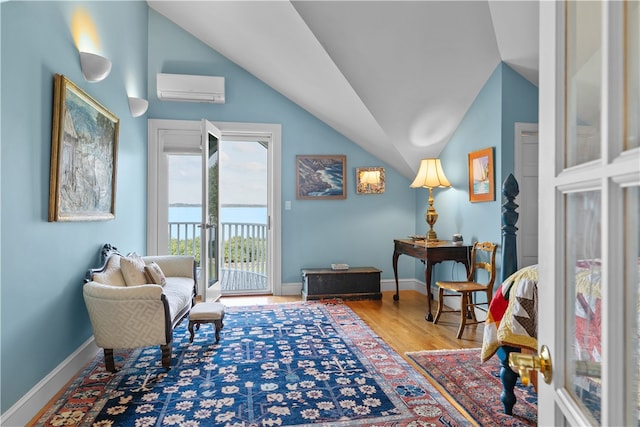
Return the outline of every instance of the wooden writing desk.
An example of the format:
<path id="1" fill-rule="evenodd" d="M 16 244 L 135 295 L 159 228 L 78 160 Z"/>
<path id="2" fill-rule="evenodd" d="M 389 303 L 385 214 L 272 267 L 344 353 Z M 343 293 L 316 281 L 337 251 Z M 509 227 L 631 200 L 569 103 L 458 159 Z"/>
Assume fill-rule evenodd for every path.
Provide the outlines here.
<path id="1" fill-rule="evenodd" d="M 399 291 L 397 267 L 399 255 L 404 254 L 419 259 L 426 264 L 425 273 L 425 282 L 427 290 L 428 310 L 425 317 L 427 321 L 432 321 L 433 317 L 431 311 L 431 277 L 433 265 L 445 261 L 452 261 L 459 262 L 464 264 L 468 275 L 470 269 L 469 262 L 471 246 L 467 245 L 456 246 L 450 241 L 445 241 L 441 240 L 427 243 L 423 240 L 401 239 L 394 239 L 393 265 L 396 287 L 395 301 L 399 301 Z"/>

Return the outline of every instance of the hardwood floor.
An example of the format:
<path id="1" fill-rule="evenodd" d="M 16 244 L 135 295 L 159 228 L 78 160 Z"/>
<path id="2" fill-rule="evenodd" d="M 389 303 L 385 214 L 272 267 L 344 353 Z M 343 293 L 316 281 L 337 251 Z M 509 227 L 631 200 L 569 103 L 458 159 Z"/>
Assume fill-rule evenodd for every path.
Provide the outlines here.
<path id="1" fill-rule="evenodd" d="M 462 339 L 456 339 L 459 322 L 459 313 L 443 313 L 437 325 L 425 320 L 427 301 L 426 296 L 415 291 L 400 291 L 400 298 L 397 302 L 393 300 L 394 291 L 383 292 L 383 300 L 367 300 L 345 301 L 348 306 L 374 331 L 391 347 L 406 360 L 405 352 L 425 350 L 471 348 L 477 348 L 482 347 L 483 325 L 466 326 Z M 300 296 L 253 296 L 249 297 L 224 297 L 219 301 L 228 306 L 236 305 L 261 304 L 300 301 Z M 432 304 L 433 313 L 435 316 L 435 305 Z"/>

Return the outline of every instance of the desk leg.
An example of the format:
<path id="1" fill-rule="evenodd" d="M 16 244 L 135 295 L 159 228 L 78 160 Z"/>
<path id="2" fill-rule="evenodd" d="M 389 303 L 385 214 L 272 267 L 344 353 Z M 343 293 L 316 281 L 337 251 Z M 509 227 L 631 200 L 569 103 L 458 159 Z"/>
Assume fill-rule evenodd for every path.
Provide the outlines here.
<path id="1" fill-rule="evenodd" d="M 394 273 L 396 289 L 396 293 L 393 297 L 394 301 L 398 301 L 399 299 L 399 290 L 398 275 L 397 268 L 398 260 L 400 253 L 394 250 L 392 261 Z"/>
<path id="2" fill-rule="evenodd" d="M 433 264 L 428 259 L 426 262 L 425 275 L 425 279 L 427 295 L 427 302 L 428 310 L 424 318 L 428 321 L 433 321 L 433 318 L 431 310 L 432 295 L 431 294 L 431 277 Z"/>

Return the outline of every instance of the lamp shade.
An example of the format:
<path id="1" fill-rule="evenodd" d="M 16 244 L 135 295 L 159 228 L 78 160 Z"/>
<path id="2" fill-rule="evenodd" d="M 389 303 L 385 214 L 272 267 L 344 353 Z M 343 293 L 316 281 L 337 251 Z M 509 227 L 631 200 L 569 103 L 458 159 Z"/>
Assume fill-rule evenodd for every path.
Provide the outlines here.
<path id="1" fill-rule="evenodd" d="M 451 187 L 451 185 L 444 173 L 441 164 L 440 159 L 432 158 L 421 159 L 420 167 L 414 180 L 410 186 L 412 188 L 434 188 L 438 187 L 443 188 Z"/>
<path id="2" fill-rule="evenodd" d="M 82 73 L 85 79 L 90 82 L 99 82 L 108 76 L 111 70 L 112 64 L 110 60 L 99 55 L 87 52 L 80 52 L 80 61 Z"/>
<path id="3" fill-rule="evenodd" d="M 132 117 L 139 117 L 147 111 L 148 105 L 148 101 L 145 99 L 134 97 L 128 97 L 129 106 Z"/>

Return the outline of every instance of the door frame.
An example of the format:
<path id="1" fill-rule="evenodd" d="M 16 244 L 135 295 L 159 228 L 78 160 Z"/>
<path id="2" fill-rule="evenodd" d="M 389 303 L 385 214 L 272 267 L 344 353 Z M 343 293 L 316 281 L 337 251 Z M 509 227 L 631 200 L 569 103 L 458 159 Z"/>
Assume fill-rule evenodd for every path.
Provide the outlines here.
<path id="1" fill-rule="evenodd" d="M 519 188 L 520 192 L 518 198 L 520 211 L 529 218 L 535 212 L 534 219 L 537 225 L 538 216 L 537 212 L 538 204 L 538 191 L 534 194 L 527 194 L 524 187 L 525 180 L 525 176 L 531 176 L 531 169 L 535 166 L 536 180 L 538 177 L 538 165 L 539 167 L 538 147 L 539 143 L 537 138 L 535 143 L 536 151 L 535 159 L 527 157 L 530 150 L 526 149 L 525 145 L 534 145 L 530 142 L 526 142 L 526 137 L 535 135 L 539 139 L 538 130 L 538 123 L 532 123 L 516 122 L 514 128 L 515 128 L 514 143 L 514 176 L 519 184 Z M 524 246 L 524 236 L 537 236 L 539 229 L 529 230 L 533 227 L 526 227 L 524 222 L 520 222 L 518 229 L 518 238 L 516 243 L 517 257 L 517 264 L 518 268 L 533 264 L 537 264 L 537 256 L 534 263 L 529 262 L 525 264 L 522 259 L 525 255 Z M 535 160 L 535 165 L 526 163 Z M 538 247 L 536 240 L 535 248 L 536 252 Z"/>
<path id="2" fill-rule="evenodd" d="M 269 246 L 268 251 L 270 255 L 267 269 L 273 295 L 282 295 L 281 272 L 281 153 L 281 125 L 265 123 L 219 122 L 209 121 L 220 130 L 224 141 L 225 135 L 234 136 L 243 136 L 266 139 L 269 145 L 268 156 L 268 210 L 269 214 L 268 223 Z M 158 119 L 148 119 L 147 187 L 147 254 L 152 255 L 160 254 L 161 249 L 158 245 L 157 231 L 159 221 L 160 209 L 152 209 L 162 202 L 166 203 L 166 195 L 159 194 L 161 189 L 159 185 L 161 162 L 160 142 L 163 134 L 184 135 L 192 137 L 201 135 L 201 121 Z"/>

